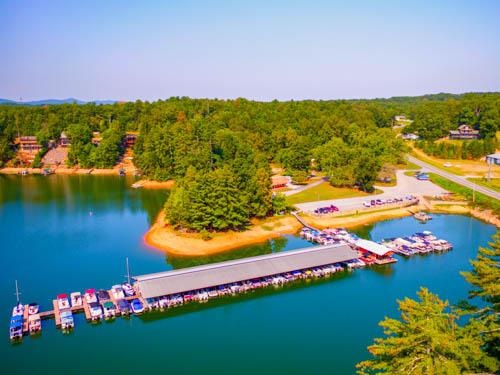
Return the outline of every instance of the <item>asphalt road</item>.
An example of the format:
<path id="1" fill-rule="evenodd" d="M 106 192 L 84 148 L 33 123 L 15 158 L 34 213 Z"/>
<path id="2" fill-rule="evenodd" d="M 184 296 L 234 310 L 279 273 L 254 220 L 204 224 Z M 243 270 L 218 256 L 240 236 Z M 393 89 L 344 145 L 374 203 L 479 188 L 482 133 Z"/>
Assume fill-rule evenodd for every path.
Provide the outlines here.
<path id="1" fill-rule="evenodd" d="M 411 162 L 431 172 L 441 176 L 463 186 L 467 187 L 497 200 L 500 199 L 500 193 L 493 190 L 476 184 L 468 180 L 464 177 L 453 174 L 442 170 L 433 166 L 414 157 L 410 155 L 407 155 L 407 159 Z"/>

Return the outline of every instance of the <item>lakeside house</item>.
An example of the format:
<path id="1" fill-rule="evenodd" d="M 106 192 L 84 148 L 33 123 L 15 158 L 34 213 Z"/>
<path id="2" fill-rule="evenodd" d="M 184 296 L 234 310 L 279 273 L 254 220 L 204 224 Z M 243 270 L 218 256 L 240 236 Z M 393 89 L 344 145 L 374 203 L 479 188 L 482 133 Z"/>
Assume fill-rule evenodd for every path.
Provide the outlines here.
<path id="1" fill-rule="evenodd" d="M 272 176 L 271 179 L 272 189 L 278 189 L 286 187 L 289 182 L 291 181 L 291 178 L 288 176 Z"/>
<path id="2" fill-rule="evenodd" d="M 36 153 L 41 150 L 42 146 L 38 143 L 37 138 L 36 136 L 23 136 L 16 138 L 15 143 L 19 145 L 19 149 L 23 152 Z"/>
<path id="3" fill-rule="evenodd" d="M 134 132 L 130 131 L 125 133 L 125 145 L 128 147 L 130 147 L 134 146 L 135 143 L 139 134 L 139 132 Z"/>
<path id="4" fill-rule="evenodd" d="M 60 136 L 59 143 L 60 146 L 63 147 L 69 147 L 71 145 L 70 140 L 67 136 L 64 131 L 62 131 Z"/>
<path id="5" fill-rule="evenodd" d="M 479 139 L 480 137 L 479 131 L 473 129 L 469 126 L 465 124 L 463 124 L 459 126 L 457 130 L 450 130 L 449 133 L 449 139 L 452 140 L 466 140 Z"/>

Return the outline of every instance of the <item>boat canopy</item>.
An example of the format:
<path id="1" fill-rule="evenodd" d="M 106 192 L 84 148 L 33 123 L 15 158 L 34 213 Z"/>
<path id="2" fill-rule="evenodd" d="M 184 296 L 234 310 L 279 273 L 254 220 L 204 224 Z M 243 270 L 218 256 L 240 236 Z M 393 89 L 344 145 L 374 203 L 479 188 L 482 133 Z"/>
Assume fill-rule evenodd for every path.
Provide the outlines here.
<path id="1" fill-rule="evenodd" d="M 72 297 L 81 296 L 81 293 L 79 292 L 75 292 L 71 293 L 71 295 Z"/>
<path id="2" fill-rule="evenodd" d="M 31 322 L 40 320 L 40 315 L 38 314 L 34 314 L 29 316 L 29 321 Z"/>
<path id="3" fill-rule="evenodd" d="M 60 314 L 61 318 L 72 317 L 72 312 L 70 311 L 62 311 Z"/>
<path id="4" fill-rule="evenodd" d="M 86 292 L 84 293 L 91 294 L 95 293 L 95 289 L 88 289 L 85 291 Z"/>
<path id="5" fill-rule="evenodd" d="M 355 245 L 360 248 L 375 254 L 379 256 L 383 256 L 386 255 L 392 251 L 392 250 L 385 246 L 372 241 L 364 240 L 365 239 L 360 239 L 356 241 Z"/>
<path id="6" fill-rule="evenodd" d="M 108 301 L 104 302 L 103 306 L 107 309 L 114 309 L 115 307 L 115 306 L 111 301 Z"/>
<path id="7" fill-rule="evenodd" d="M 92 308 L 99 308 L 102 306 L 97 302 L 93 302 L 88 305 Z"/>
<path id="8" fill-rule="evenodd" d="M 68 295 L 66 294 L 59 294 L 58 296 L 57 294 L 57 299 L 63 299 L 68 298 Z"/>

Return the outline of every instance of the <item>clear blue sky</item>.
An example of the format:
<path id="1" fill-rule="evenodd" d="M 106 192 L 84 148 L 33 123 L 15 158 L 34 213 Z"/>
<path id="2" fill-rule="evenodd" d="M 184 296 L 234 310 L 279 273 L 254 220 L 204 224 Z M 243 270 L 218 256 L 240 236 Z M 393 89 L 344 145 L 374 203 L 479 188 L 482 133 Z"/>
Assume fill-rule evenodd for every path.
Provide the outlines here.
<path id="1" fill-rule="evenodd" d="M 81 99 L 153 100 L 175 96 L 230 98 L 243 97 L 260 100 L 365 98 L 445 92 L 500 91 L 500 1 L 291 1 L 266 0 L 238 1 L 135 1 L 116 0 L 46 1 L 0 0 L 0 98 L 31 100 L 37 99 L 75 97 Z"/>

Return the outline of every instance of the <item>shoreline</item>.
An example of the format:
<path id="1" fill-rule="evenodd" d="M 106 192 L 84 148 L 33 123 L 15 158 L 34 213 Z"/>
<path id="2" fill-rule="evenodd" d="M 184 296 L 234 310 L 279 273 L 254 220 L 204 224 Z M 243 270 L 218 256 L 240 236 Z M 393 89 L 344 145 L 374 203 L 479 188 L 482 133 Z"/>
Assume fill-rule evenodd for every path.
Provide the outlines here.
<path id="1" fill-rule="evenodd" d="M 170 225 L 165 222 L 164 214 L 162 211 L 153 225 L 143 236 L 143 240 L 146 245 L 156 250 L 164 251 L 169 255 L 183 257 L 206 256 L 227 252 L 245 246 L 261 243 L 285 234 L 295 234 L 303 227 L 293 216 L 287 215 L 254 222 L 248 231 L 240 232 L 231 232 L 219 234 L 209 240 L 203 240 L 199 234 L 185 234 L 174 230 Z M 324 229 L 328 227 L 338 227 L 351 229 L 387 220 L 411 216 L 412 212 L 423 211 L 439 214 L 452 214 L 469 215 L 500 228 L 500 218 L 493 214 L 492 210 L 482 210 L 468 206 L 466 202 L 434 202 L 430 208 L 420 205 L 404 208 L 398 208 L 342 217 L 332 217 L 314 218 L 308 215 L 301 216 L 306 223 L 319 229 Z"/>
<path id="2" fill-rule="evenodd" d="M 211 240 L 203 240 L 200 234 L 182 233 L 173 229 L 165 220 L 165 216 L 162 211 L 158 216 L 156 221 L 143 237 L 144 243 L 152 248 L 163 251 L 170 255 L 177 256 L 207 256 L 225 252 L 240 247 L 264 242 L 270 239 L 279 237 L 285 234 L 292 234 L 297 232 L 302 226 L 293 216 L 289 215 L 278 217 L 274 217 L 264 220 L 254 220 L 250 228 L 243 232 L 231 232 L 216 234 Z"/>

